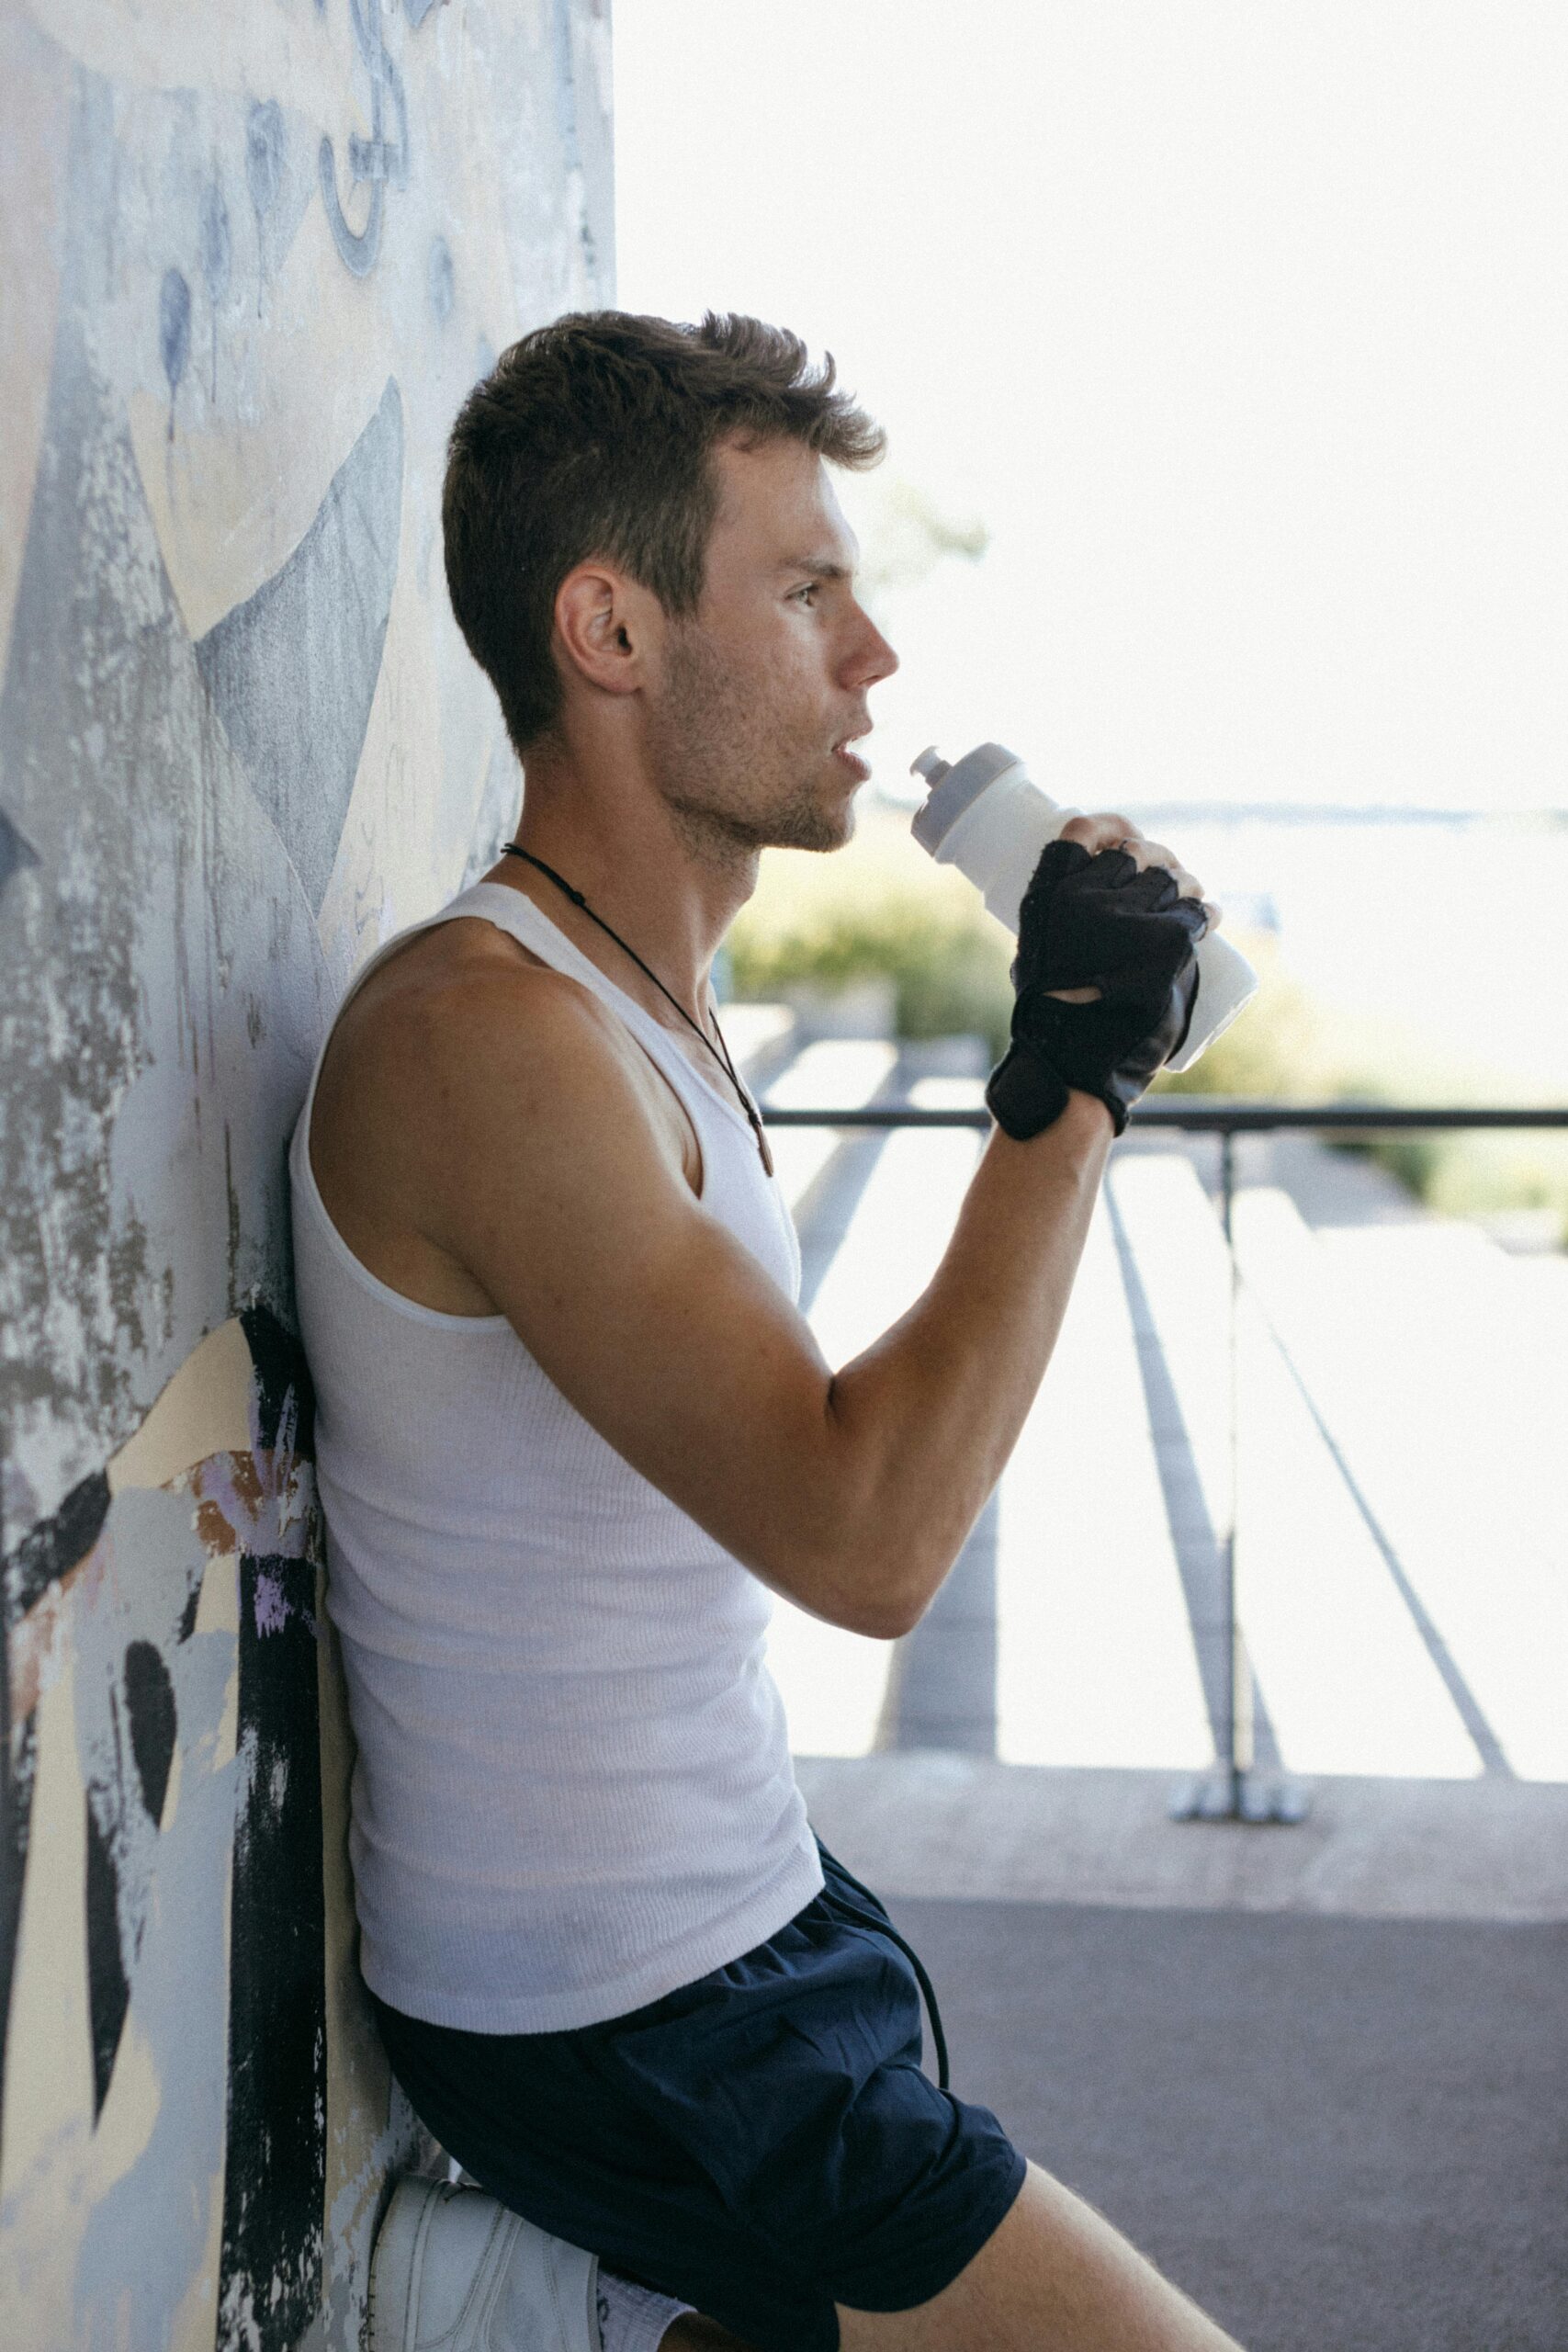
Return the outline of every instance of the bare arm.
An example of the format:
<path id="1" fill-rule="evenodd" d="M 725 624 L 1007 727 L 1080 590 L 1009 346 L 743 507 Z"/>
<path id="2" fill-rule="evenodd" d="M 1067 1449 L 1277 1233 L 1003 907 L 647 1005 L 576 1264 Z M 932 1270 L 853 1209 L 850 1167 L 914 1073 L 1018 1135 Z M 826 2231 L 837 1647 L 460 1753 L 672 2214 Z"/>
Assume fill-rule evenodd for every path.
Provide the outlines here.
<path id="1" fill-rule="evenodd" d="M 400 1005 L 396 1046 L 380 1061 L 410 1155 L 419 1230 L 471 1272 L 564 1395 L 632 1464 L 765 1581 L 829 1622 L 888 1637 L 913 1624 L 943 1578 L 1016 1441 L 1060 1325 L 1111 1136 L 1109 1114 L 1089 1095 L 1073 1095 L 1069 1114 L 1027 1145 L 993 1135 L 935 1278 L 908 1316 L 841 1371 L 828 1366 L 804 1317 L 743 1246 L 694 1196 L 613 1032 L 612 1017 L 572 981 L 545 970 L 468 973 Z"/>
<path id="2" fill-rule="evenodd" d="M 1026 1144 L 994 1130 L 964 1200 L 949 1246 L 926 1292 L 892 1329 L 833 1376 L 828 1406 L 854 1482 L 854 1523 L 876 1556 L 879 1619 L 862 1630 L 897 1635 L 915 1623 L 945 1576 L 1011 1453 L 1056 1343 L 1111 1139 L 1111 1115 L 1094 1097 L 1075 1092 L 1062 1119 Z"/>

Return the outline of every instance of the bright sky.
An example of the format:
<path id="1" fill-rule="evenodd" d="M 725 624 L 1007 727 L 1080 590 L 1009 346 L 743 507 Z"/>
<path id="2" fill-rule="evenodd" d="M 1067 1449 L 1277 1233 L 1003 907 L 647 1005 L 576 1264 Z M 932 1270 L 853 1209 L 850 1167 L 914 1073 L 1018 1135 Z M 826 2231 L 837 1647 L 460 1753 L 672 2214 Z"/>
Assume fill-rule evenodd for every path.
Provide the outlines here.
<path id="1" fill-rule="evenodd" d="M 882 610 L 905 667 L 873 700 L 877 780 L 890 785 L 932 737 L 952 754 L 989 735 L 1023 751 L 1041 782 L 1065 798 L 1375 801 L 1468 807 L 1568 805 L 1568 14 L 1561 0 L 614 0 L 619 301 L 684 319 L 710 307 L 754 311 L 834 350 L 844 379 L 891 431 L 887 466 L 958 518 L 983 518 L 992 545 L 976 567 L 953 560 Z"/>

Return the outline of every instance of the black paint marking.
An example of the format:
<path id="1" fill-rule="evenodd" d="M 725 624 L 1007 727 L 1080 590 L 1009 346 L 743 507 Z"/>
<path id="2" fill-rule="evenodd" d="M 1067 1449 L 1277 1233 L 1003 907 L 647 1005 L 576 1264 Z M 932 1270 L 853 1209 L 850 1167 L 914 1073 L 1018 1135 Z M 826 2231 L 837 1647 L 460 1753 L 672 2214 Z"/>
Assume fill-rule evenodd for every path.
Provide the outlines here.
<path id="1" fill-rule="evenodd" d="M 240 1318 L 252 1357 L 258 1448 L 267 1452 L 285 1441 L 297 1459 L 313 1461 L 314 1395 L 305 1357 L 299 1339 L 265 1303 L 258 1302 L 243 1310 Z"/>
<path id="2" fill-rule="evenodd" d="M 311 1570 L 297 1560 L 243 1555 L 240 1573 L 239 1747 L 243 1780 L 237 1820 L 231 1885 L 229 2114 L 217 2352 L 237 2352 L 251 2344 L 250 2319 L 264 2317 L 268 2343 L 293 2345 L 315 2313 L 321 2299 L 323 2227 L 325 2057 L 324 1909 L 316 1638 L 308 1613 L 277 1599 L 311 1581 Z"/>
<path id="3" fill-rule="evenodd" d="M 129 2005 L 129 1984 L 123 1962 L 118 1916 L 118 1875 L 111 1844 L 99 1817 L 106 1793 L 94 1785 L 87 1790 L 85 1800 L 86 1857 L 85 1895 L 85 1936 L 94 2081 L 95 2121 L 100 2114 L 108 2087 Z"/>
<path id="4" fill-rule="evenodd" d="M 399 387 L 389 379 L 378 407 L 333 478 L 308 532 L 282 568 L 197 643 L 196 659 L 216 710 L 295 866 L 312 912 L 319 912 L 334 861 L 374 699 L 398 563 L 403 464 L 403 418 Z"/>
<path id="5" fill-rule="evenodd" d="M 199 1578 L 192 1582 L 178 1620 L 175 1639 L 182 1644 L 189 1640 L 194 1633 L 200 1597 L 201 1582 Z"/>
<path id="6" fill-rule="evenodd" d="M 15 875 L 39 863 L 37 854 L 17 826 L 0 809 L 0 895 Z"/>
<path id="7" fill-rule="evenodd" d="M 70 1491 L 53 1516 L 39 1523 L 17 1546 L 3 1568 L 5 1617 L 9 1624 L 17 1623 L 44 1593 L 81 1561 L 96 1544 L 108 1511 L 110 1498 L 107 1475 L 95 1472 Z"/>
<path id="8" fill-rule="evenodd" d="M 130 1743 L 146 1808 L 154 1825 L 160 1826 L 176 1743 L 177 1716 L 172 1679 L 157 1649 L 146 1640 L 133 1640 L 126 1649 L 123 1676 Z"/>

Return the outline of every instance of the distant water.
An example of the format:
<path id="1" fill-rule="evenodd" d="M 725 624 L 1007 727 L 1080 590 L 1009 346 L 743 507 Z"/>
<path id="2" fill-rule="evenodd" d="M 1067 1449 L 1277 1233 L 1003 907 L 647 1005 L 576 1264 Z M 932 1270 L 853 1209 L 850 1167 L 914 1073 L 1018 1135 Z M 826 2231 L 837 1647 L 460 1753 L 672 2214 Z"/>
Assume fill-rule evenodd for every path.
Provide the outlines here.
<path id="1" fill-rule="evenodd" d="M 1551 1090 L 1568 1102 L 1568 825 L 1556 819 L 1497 818 L 1441 811 L 1233 808 L 1173 804 L 1128 808 L 1149 836 L 1170 844 L 1238 922 L 1272 922 L 1284 965 L 1324 1006 L 1396 1021 L 1495 1074 L 1500 1094 L 1512 1086 Z"/>

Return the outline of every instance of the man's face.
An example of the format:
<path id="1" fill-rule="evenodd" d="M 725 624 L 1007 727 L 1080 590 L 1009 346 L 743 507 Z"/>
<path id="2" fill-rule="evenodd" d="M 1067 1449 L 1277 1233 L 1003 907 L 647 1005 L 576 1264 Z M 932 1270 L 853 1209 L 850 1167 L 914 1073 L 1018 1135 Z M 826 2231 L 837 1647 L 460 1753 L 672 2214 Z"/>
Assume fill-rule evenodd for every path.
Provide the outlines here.
<path id="1" fill-rule="evenodd" d="M 858 552 L 822 460 L 794 441 L 771 441 L 749 447 L 721 443 L 712 459 L 722 496 L 708 547 L 703 597 L 694 617 L 667 624 L 656 684 L 647 695 L 647 745 L 653 779 L 694 849 L 723 859 L 773 844 L 824 851 L 841 847 L 853 831 L 852 796 L 870 772 L 848 746 L 871 729 L 866 699 L 870 686 L 897 669 L 897 657 L 854 598 L 852 574 Z"/>

